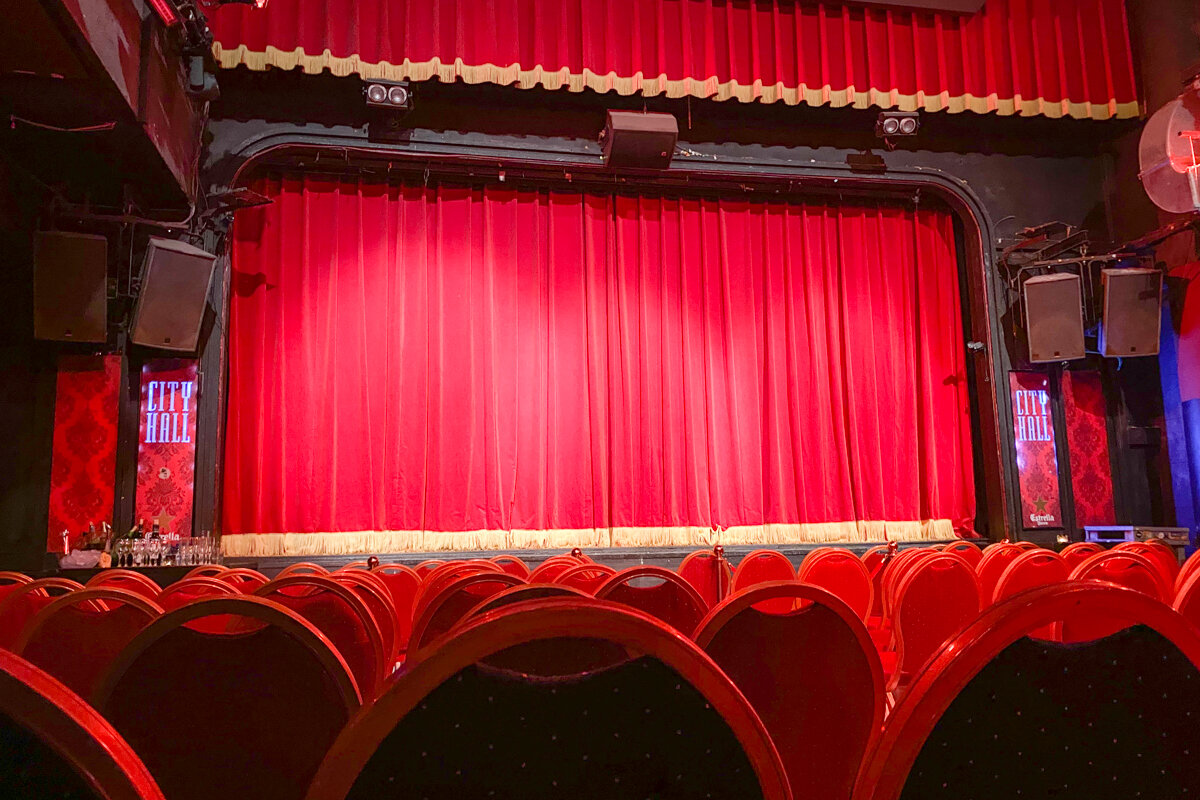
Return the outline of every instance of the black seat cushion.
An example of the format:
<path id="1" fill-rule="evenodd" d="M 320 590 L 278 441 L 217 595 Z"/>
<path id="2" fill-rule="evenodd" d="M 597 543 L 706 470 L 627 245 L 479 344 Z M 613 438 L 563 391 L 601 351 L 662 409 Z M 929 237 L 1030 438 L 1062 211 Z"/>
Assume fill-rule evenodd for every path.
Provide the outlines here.
<path id="1" fill-rule="evenodd" d="M 23 727 L 4 715 L 0 715 L 0 796 L 8 800 L 98 800 L 98 795 L 94 793 L 83 778 L 57 753 Z"/>
<path id="2" fill-rule="evenodd" d="M 399 723 L 366 765 L 348 797 L 358 800 L 386 798 L 510 799 L 547 798 L 761 798 L 757 777 L 728 725 L 695 689 L 659 660 L 643 657 L 610 667 L 567 678 L 540 678 L 492 666 L 472 665 L 441 685 Z"/>
<path id="3" fill-rule="evenodd" d="M 901 794 L 905 800 L 934 797 L 973 798 L 1200 798 L 1200 673 L 1171 642 L 1148 627 L 1136 626 L 1095 642 L 1065 645 L 1023 638 L 1007 648 L 971 681 L 949 707 L 922 748 Z"/>

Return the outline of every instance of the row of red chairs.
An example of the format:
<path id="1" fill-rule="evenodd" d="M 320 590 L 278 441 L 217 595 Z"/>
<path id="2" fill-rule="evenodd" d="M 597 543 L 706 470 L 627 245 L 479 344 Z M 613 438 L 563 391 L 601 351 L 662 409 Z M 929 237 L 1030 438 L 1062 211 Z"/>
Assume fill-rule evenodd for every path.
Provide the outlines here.
<path id="1" fill-rule="evenodd" d="M 1035 588 L 995 605 L 936 652 L 884 723 L 881 667 L 861 619 L 829 592 L 795 581 L 771 581 L 732 595 L 712 608 L 693 642 L 646 613 L 589 597 L 553 596 L 496 608 L 465 619 L 434 647 L 421 651 L 373 703 L 361 705 L 349 667 L 318 629 L 278 602 L 251 595 L 200 597 L 160 616 L 126 645 L 89 697 L 98 714 L 64 686 L 16 655 L 0 652 L 0 732 L 7 742 L 39 741 L 49 746 L 20 748 L 21 774 L 44 780 L 45 796 L 81 794 L 140 800 L 247 796 L 277 798 L 614 796 L 892 799 L 904 796 L 1130 796 L 1182 797 L 1200 791 L 1200 774 L 1185 767 L 1200 738 L 1190 713 L 1200 705 L 1200 632 L 1163 604 L 1127 588 L 1084 580 Z M 1069 624 L 1082 613 L 1120 622 L 1121 632 L 1080 645 L 1038 641 L 1039 631 Z"/>

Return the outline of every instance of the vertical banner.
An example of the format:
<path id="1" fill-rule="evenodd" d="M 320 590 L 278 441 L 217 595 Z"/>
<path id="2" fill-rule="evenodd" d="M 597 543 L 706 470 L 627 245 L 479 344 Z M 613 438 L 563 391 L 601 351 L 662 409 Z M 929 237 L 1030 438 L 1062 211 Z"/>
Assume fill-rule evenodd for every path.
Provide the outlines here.
<path id="1" fill-rule="evenodd" d="M 191 535 L 194 485 L 197 382 L 198 367 L 195 359 L 163 359 L 147 362 L 142 368 L 136 507 L 136 516 L 149 526 L 157 522 L 164 533 L 173 533 L 183 536 Z"/>
<path id="2" fill-rule="evenodd" d="M 1035 372 L 1010 372 L 1010 380 L 1015 426 L 1015 444 L 1022 510 L 1022 528 L 1029 529 L 1062 527 L 1055 435 L 1050 400 L 1048 375 Z"/>
<path id="3" fill-rule="evenodd" d="M 102 522 L 112 522 L 114 502 L 118 407 L 121 376 L 121 355 L 62 355 L 58 359 L 47 538 L 47 552 L 64 553 L 62 531 L 68 531 L 71 546 L 75 545 L 91 523 L 99 529 Z"/>
<path id="4" fill-rule="evenodd" d="M 1066 371 L 1063 377 L 1062 387 L 1071 480 L 1077 526 L 1115 524 L 1114 496 L 1105 403 L 1100 373 L 1093 371 Z"/>

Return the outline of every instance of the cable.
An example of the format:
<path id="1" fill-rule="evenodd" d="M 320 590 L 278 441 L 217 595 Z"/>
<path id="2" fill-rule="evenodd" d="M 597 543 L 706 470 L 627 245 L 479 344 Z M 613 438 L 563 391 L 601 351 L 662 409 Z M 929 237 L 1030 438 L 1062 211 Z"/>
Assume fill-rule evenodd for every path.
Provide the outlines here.
<path id="1" fill-rule="evenodd" d="M 117 123 L 113 121 L 88 126 L 72 127 L 61 127 L 34 121 L 14 115 L 10 115 L 10 127 L 15 128 L 18 122 L 31 126 L 43 129 L 59 132 L 99 132 L 112 130 L 116 127 Z"/>

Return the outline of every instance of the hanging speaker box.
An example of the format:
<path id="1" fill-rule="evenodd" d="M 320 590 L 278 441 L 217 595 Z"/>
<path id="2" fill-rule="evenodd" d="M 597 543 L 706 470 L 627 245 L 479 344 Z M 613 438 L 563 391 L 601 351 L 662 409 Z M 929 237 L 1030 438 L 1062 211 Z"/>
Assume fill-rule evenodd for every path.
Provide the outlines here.
<path id="1" fill-rule="evenodd" d="M 215 263 L 216 256 L 186 243 L 170 239 L 150 238 L 142 271 L 141 289 L 135 309 L 130 337 L 135 344 L 161 349 L 191 353 L 196 351 Z"/>
<path id="2" fill-rule="evenodd" d="M 611 168 L 665 169 L 670 165 L 678 134 L 678 123 L 673 115 L 664 113 L 630 112 L 609 110 L 606 126 L 601 135 L 602 152 L 604 164 Z"/>
<path id="3" fill-rule="evenodd" d="M 1052 274 L 1029 278 L 1022 286 L 1025 309 L 1030 358 L 1031 363 L 1057 362 L 1082 358 L 1085 354 L 1081 284 L 1079 276 L 1072 274 Z"/>
<path id="4" fill-rule="evenodd" d="M 100 343 L 107 340 L 107 240 L 104 236 L 59 232 L 37 232 L 34 243 L 34 338 L 58 341 Z"/>
<path id="5" fill-rule="evenodd" d="M 1162 292 L 1162 275 L 1158 270 L 1142 268 L 1120 269 L 1103 269 L 1101 279 L 1104 301 L 1099 351 L 1106 357 L 1122 357 L 1156 355 L 1159 349 L 1160 323 Z"/>

